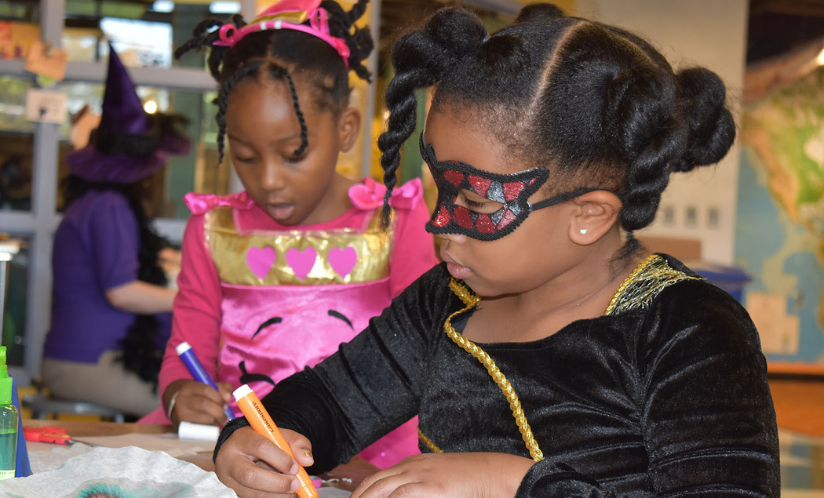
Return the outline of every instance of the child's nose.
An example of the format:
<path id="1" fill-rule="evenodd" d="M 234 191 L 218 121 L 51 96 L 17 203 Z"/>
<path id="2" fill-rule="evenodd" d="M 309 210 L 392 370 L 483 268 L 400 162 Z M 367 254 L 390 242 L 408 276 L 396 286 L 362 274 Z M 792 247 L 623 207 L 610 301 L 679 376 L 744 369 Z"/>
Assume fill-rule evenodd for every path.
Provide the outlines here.
<path id="1" fill-rule="evenodd" d="M 467 236 L 462 234 L 452 233 L 447 234 L 436 234 L 436 236 L 446 241 L 453 242 L 458 244 L 462 244 L 466 242 Z"/>
<path id="2" fill-rule="evenodd" d="M 274 191 L 283 189 L 285 186 L 285 180 L 282 169 L 276 164 L 272 164 L 270 163 L 265 166 L 261 172 L 261 176 L 260 181 L 261 187 L 268 191 Z"/>

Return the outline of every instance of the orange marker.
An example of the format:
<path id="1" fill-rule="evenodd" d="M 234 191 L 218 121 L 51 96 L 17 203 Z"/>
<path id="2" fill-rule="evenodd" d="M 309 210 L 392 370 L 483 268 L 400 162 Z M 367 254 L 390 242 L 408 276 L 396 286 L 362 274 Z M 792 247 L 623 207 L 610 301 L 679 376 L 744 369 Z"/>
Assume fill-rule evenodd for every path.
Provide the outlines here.
<path id="1" fill-rule="evenodd" d="M 244 384 L 234 391 L 233 395 L 239 408 L 255 431 L 272 441 L 276 446 L 294 458 L 293 453 L 290 446 L 265 409 L 257 396 L 248 385 Z M 301 498 L 318 498 L 319 494 L 304 468 L 300 464 L 297 476 L 300 486 L 296 494 Z"/>

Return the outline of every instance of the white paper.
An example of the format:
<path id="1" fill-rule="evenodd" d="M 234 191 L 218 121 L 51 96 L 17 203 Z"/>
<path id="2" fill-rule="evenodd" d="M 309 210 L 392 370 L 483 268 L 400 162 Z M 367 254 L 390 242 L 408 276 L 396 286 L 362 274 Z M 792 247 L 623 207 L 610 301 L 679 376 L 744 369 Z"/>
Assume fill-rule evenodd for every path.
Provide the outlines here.
<path id="1" fill-rule="evenodd" d="M 216 478 L 215 473 L 204 471 L 195 465 L 176 458 L 168 459 L 161 455 L 181 457 L 202 452 L 203 442 L 179 441 L 174 433 L 168 434 L 129 434 L 122 436 L 108 436 L 79 438 L 115 448 L 98 447 L 94 448 L 80 442 L 70 446 L 57 445 L 45 443 L 27 443 L 31 468 L 35 475 L 27 478 L 14 479 L 0 482 L 0 497 L 51 497 L 76 496 L 80 494 L 52 494 L 49 481 L 54 480 L 58 481 L 55 489 L 64 490 L 62 482 L 63 474 L 53 472 L 58 469 L 63 472 L 67 469 L 83 468 L 84 460 L 80 460 L 80 467 L 76 461 L 80 458 L 97 458 L 102 452 L 97 450 L 118 451 L 128 451 L 140 449 L 128 444 L 137 443 L 164 450 L 145 452 L 155 454 L 153 460 L 159 461 L 151 465 L 164 465 L 170 469 L 170 474 L 175 475 L 175 469 L 182 464 L 194 467 L 203 472 Z M 117 472 L 108 473 L 109 466 L 114 469 L 118 462 L 112 461 L 104 465 L 88 469 L 90 473 L 101 472 L 90 479 L 88 472 L 85 480 L 104 483 L 114 482 L 120 478 Z M 323 487 L 318 490 L 320 498 L 348 498 L 351 492 L 331 487 Z M 154 498 L 188 498 L 192 496 L 212 497 L 210 493 L 189 495 L 185 494 L 148 494 Z M 32 478 L 49 474 L 46 482 L 41 482 L 42 478 Z M 141 470 L 135 469 L 134 475 L 141 476 Z M 189 469 L 186 475 L 198 473 Z M 76 482 L 83 483 L 85 479 L 80 479 Z M 232 493 L 224 496 L 236 496 Z M 219 498 L 225 495 L 215 494 Z"/>
<path id="2" fill-rule="evenodd" d="M 93 491 L 119 496 L 150 496 L 154 498 L 229 498 L 236 497 L 235 493 L 220 482 L 214 473 L 207 472 L 190 463 L 179 460 L 159 451 L 148 451 L 135 447 L 120 448 L 96 448 L 88 452 L 70 459 L 58 469 L 26 477 L 0 481 L 0 496 L 15 497 L 32 497 L 71 498 L 84 496 Z"/>
<path id="3" fill-rule="evenodd" d="M 92 451 L 93 448 L 84 444 L 76 444 L 69 446 L 50 444 L 52 443 L 26 442 L 27 450 L 31 469 L 33 473 L 41 473 L 57 469 L 69 459 L 76 456 Z"/>
<path id="4" fill-rule="evenodd" d="M 38 121 L 59 124 L 64 124 L 66 117 L 66 107 L 67 99 L 66 94 L 60 91 L 51 91 L 35 89 L 29 89 L 27 92 L 26 107 L 26 119 L 30 121 Z"/>

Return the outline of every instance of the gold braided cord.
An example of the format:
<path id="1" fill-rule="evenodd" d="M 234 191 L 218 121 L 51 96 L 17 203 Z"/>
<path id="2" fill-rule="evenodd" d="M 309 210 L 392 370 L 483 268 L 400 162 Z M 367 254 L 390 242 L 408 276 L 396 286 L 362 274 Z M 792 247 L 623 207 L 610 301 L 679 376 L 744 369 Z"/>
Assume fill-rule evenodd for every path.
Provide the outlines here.
<path id="1" fill-rule="evenodd" d="M 653 254 L 640 263 L 619 287 L 605 311 L 603 315 L 613 315 L 649 306 L 657 295 L 666 287 L 685 280 L 701 280 L 700 277 L 691 276 L 681 271 L 672 268 L 662 256 Z"/>
<path id="2" fill-rule="evenodd" d="M 488 354 L 475 344 L 457 332 L 451 324 L 454 317 L 475 307 L 480 302 L 480 298 L 452 278 L 449 287 L 467 306 L 463 309 L 453 313 L 445 320 L 444 329 L 450 339 L 481 362 L 508 400 L 517 425 L 533 460 L 539 462 L 545 459 L 534 437 L 515 390 Z"/>
<path id="3" fill-rule="evenodd" d="M 443 450 L 441 449 L 425 435 L 419 427 L 417 430 L 419 438 L 429 450 L 433 453 L 443 453 Z"/>
<path id="4" fill-rule="evenodd" d="M 619 287 L 604 313 L 606 315 L 616 314 L 648 306 L 663 289 L 680 281 L 702 279 L 672 268 L 662 256 L 652 254 L 640 264 Z M 451 314 L 445 321 L 444 329 L 451 340 L 481 362 L 508 400 L 519 430 L 533 460 L 537 462 L 544 460 L 543 454 L 532 432 L 514 388 L 487 353 L 471 341 L 467 339 L 454 329 L 451 322 L 455 317 L 477 306 L 482 300 L 461 283 L 451 278 L 448 287 L 465 303 L 465 308 Z M 418 429 L 419 438 L 430 451 L 437 453 L 444 453 L 441 449 Z"/>
<path id="5" fill-rule="evenodd" d="M 468 307 L 453 314 L 454 315 L 468 310 L 477 305 L 480 302 L 481 298 L 472 292 L 464 285 L 453 278 L 450 278 L 449 287 L 452 292 L 460 298 L 463 303 Z"/>

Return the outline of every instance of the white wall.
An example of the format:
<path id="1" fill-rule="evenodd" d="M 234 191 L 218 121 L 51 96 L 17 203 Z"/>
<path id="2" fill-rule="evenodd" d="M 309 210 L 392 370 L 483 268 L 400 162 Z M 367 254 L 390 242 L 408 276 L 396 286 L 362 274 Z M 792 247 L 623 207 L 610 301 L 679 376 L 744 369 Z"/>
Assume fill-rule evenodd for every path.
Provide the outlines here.
<path id="1" fill-rule="evenodd" d="M 731 106 L 738 123 L 745 65 L 748 6 L 747 0 L 575 0 L 575 14 L 626 28 L 641 35 L 662 51 L 676 68 L 697 65 L 704 66 L 718 73 L 728 86 Z M 733 260 L 738 175 L 740 148 L 737 141 L 728 155 L 717 167 L 705 168 L 687 175 L 674 175 L 669 188 L 665 193 L 655 224 L 644 232 L 650 235 L 697 239 L 701 239 L 703 260 L 730 265 Z M 697 224 L 693 227 L 686 225 L 686 212 L 692 206 L 697 214 Z M 674 222 L 668 225 L 663 222 L 663 211 L 668 205 L 674 210 Z M 714 208 L 719 213 L 717 227 L 710 227 L 707 222 L 709 210 Z"/>

